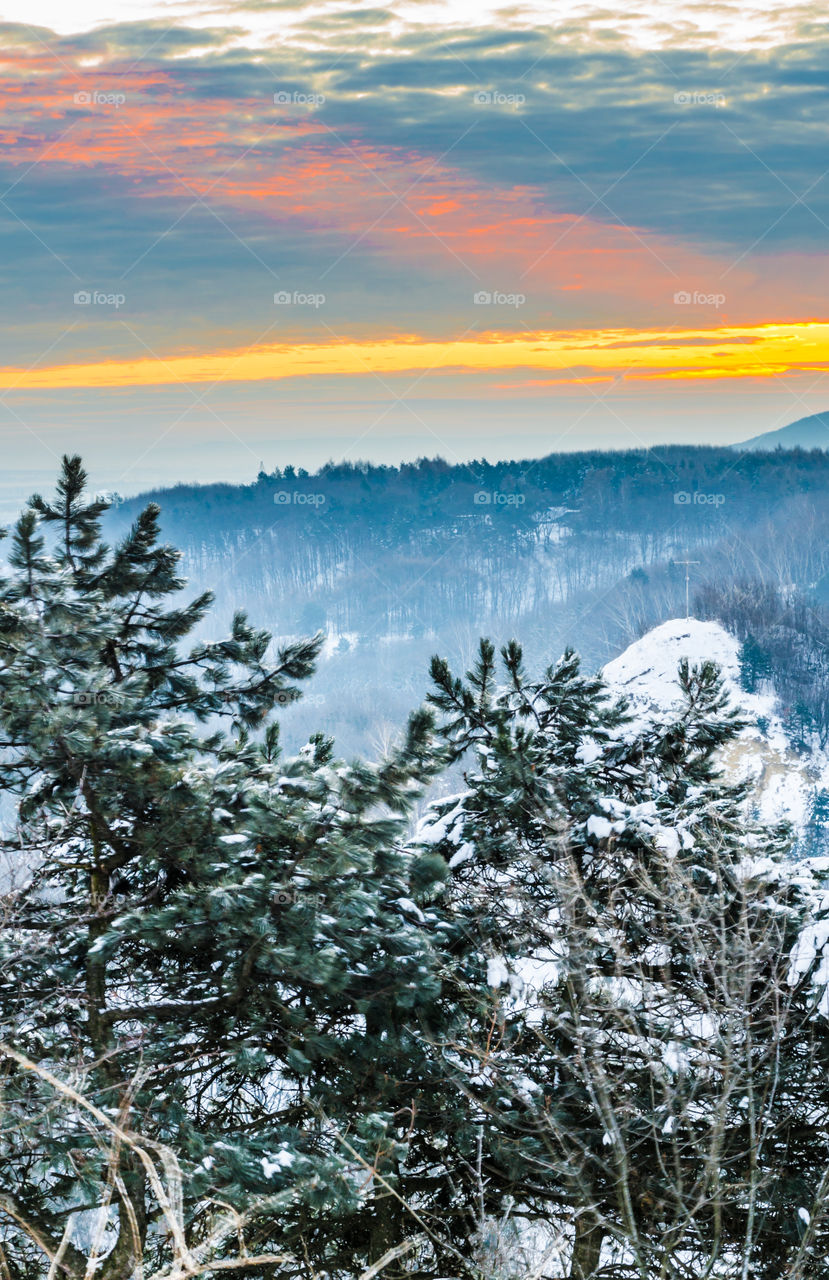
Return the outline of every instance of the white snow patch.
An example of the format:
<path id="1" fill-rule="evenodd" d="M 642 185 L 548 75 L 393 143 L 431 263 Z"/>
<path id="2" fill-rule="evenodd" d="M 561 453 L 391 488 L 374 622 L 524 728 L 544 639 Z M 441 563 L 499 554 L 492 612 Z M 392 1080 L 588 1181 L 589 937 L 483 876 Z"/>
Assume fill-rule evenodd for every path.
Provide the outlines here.
<path id="1" fill-rule="evenodd" d="M 592 815 L 587 819 L 586 826 L 586 830 L 588 835 L 600 840 L 608 838 L 614 832 L 614 824 L 607 819 L 599 815 Z"/>
<path id="2" fill-rule="evenodd" d="M 672 856 L 676 855 L 679 851 L 682 843 L 679 832 L 673 828 L 662 826 L 658 830 L 655 839 L 656 846 Z"/>
<path id="3" fill-rule="evenodd" d="M 281 1170 L 292 1166 L 295 1159 L 294 1155 L 290 1151 L 282 1150 L 277 1153 L 262 1157 L 261 1162 L 264 1175 L 267 1178 L 271 1178 Z"/>
<path id="4" fill-rule="evenodd" d="M 602 754 L 602 750 L 598 743 L 592 738 L 585 738 L 580 744 L 577 750 L 576 755 L 580 762 L 588 765 L 600 758 Z"/>
<path id="5" fill-rule="evenodd" d="M 419 922 L 425 922 L 425 916 L 418 906 L 409 898 L 402 897 L 396 901 L 396 904 L 404 910 L 415 916 Z"/>
<path id="6" fill-rule="evenodd" d="M 820 917 L 811 921 L 803 930 L 791 952 L 788 979 L 790 984 L 794 986 L 815 965 L 811 980 L 813 987 L 822 992 L 817 1011 L 825 1017 L 829 1017 L 829 953 L 826 948 L 829 941 L 829 918 L 823 914 L 827 909 L 827 902 L 818 900 L 815 905 Z"/>
<path id="7" fill-rule="evenodd" d="M 465 842 L 449 860 L 448 866 L 451 870 L 474 857 L 474 847 L 470 842 Z"/>
<path id="8" fill-rule="evenodd" d="M 487 985 L 496 989 L 508 984 L 510 976 L 508 968 L 502 957 L 490 957 L 487 962 Z"/>
<path id="9" fill-rule="evenodd" d="M 446 838 L 457 844 L 461 844 L 461 830 L 465 815 L 464 801 L 473 793 L 469 791 L 451 798 L 450 804 L 454 801 L 454 805 L 441 817 L 434 811 L 437 806 L 448 802 L 444 801 L 433 802 L 418 825 L 417 839 L 425 843 L 436 844 Z"/>
<path id="10" fill-rule="evenodd" d="M 720 667 L 728 690 L 742 702 L 750 696 L 740 692 L 740 643 L 717 623 L 688 619 L 680 620 L 674 619 L 660 625 L 632 644 L 618 657 L 606 665 L 603 671 L 604 678 L 613 691 L 625 695 L 631 703 L 631 710 L 646 720 L 653 718 L 654 713 L 668 713 L 681 697 L 677 681 L 677 671 L 680 660 L 686 657 L 693 665 L 712 659 Z M 773 699 L 753 698 L 765 708 L 761 715 L 770 713 Z"/>

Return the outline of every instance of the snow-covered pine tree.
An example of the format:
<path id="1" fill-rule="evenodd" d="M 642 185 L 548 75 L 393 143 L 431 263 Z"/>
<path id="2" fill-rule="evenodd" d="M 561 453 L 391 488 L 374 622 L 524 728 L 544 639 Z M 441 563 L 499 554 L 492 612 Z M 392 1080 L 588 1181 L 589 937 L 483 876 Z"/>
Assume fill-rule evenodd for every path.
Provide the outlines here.
<path id="1" fill-rule="evenodd" d="M 281 759 L 273 714 L 311 672 L 321 639 L 290 643 L 271 657 L 271 637 L 237 614 L 227 640 L 181 646 L 210 606 L 209 595 L 181 604 L 177 552 L 158 543 L 158 509 L 150 505 L 113 550 L 100 539 L 104 503 L 87 501 L 81 461 L 67 458 L 53 504 L 36 497 L 18 521 L 0 596 L 0 789 L 20 802 L 16 827 L 2 837 L 3 853 L 16 867 L 0 911 L 0 1036 L 19 1056 L 6 1061 L 0 1141 L 2 1267 L 11 1280 L 40 1280 L 48 1274 L 120 1280 L 170 1264 L 172 1243 L 138 1148 L 111 1141 L 38 1072 L 67 1081 L 140 1143 L 161 1143 L 175 1152 L 184 1174 L 170 1193 L 191 1250 L 220 1230 L 210 1256 L 237 1260 L 240 1245 L 229 1209 L 245 1210 L 250 1250 L 293 1256 L 280 1275 L 351 1275 L 417 1229 L 410 1216 L 402 1225 L 386 1181 L 405 1151 L 403 1138 L 432 1082 L 422 1022 L 445 1033 L 428 902 L 445 871 L 440 858 L 403 847 L 410 805 L 441 762 L 431 743 L 429 714 L 415 714 L 399 748 L 377 766 L 339 764 L 320 734 L 295 759 Z M 438 1088 L 428 1105 L 442 1106 Z"/>
<path id="2" fill-rule="evenodd" d="M 713 664 L 679 667 L 677 708 L 664 724 L 638 724 L 568 653 L 539 680 L 528 680 L 517 645 L 503 649 L 504 676 L 498 681 L 493 647 L 486 642 L 465 681 L 435 660 L 433 702 L 443 714 L 445 739 L 466 763 L 466 791 L 438 805 L 419 837 L 444 857 L 451 874 L 445 910 L 464 926 L 455 998 L 470 1018 L 464 1044 L 447 1054 L 471 1110 L 465 1148 L 457 1150 L 459 1204 L 492 1225 L 510 1195 L 526 1235 L 543 1237 L 557 1261 L 549 1273 L 573 1277 L 725 1276 L 733 1278 L 825 1275 L 829 1138 L 826 1017 L 816 1015 L 809 954 L 795 973 L 790 959 L 814 897 L 813 878 L 785 862 L 789 841 L 785 829 L 761 830 L 749 820 L 745 788 L 726 783 L 716 753 L 740 731 Z M 480 1155 L 475 1159 L 470 1133 L 477 1126 Z"/>

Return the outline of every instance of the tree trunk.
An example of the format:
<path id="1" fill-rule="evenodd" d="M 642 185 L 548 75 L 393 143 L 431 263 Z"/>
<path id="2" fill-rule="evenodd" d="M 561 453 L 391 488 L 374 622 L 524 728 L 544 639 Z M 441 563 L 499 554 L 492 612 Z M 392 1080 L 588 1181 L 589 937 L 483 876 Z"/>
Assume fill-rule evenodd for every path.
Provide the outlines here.
<path id="1" fill-rule="evenodd" d="M 400 1203 L 389 1193 L 378 1187 L 378 1193 L 375 1197 L 369 1244 L 369 1265 L 377 1262 L 391 1249 L 402 1242 Z M 388 1280 L 392 1280 L 400 1273 L 394 1269 L 385 1268 L 383 1274 Z"/>
<path id="2" fill-rule="evenodd" d="M 592 1214 L 584 1213 L 578 1216 L 575 1223 L 575 1237 L 570 1274 L 571 1280 L 588 1280 L 596 1274 L 599 1266 L 604 1232 Z"/>

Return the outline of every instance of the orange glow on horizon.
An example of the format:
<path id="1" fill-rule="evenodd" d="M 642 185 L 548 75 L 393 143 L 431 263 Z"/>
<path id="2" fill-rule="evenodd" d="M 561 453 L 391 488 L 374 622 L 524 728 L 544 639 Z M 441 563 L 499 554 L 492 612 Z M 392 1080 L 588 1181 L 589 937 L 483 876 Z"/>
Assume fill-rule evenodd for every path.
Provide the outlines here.
<path id="1" fill-rule="evenodd" d="M 268 381 L 299 378 L 416 372 L 452 372 L 485 373 L 521 369 L 549 371 L 553 379 L 527 381 L 527 386 L 618 378 L 645 380 L 764 378 L 784 373 L 819 370 L 829 366 L 829 320 L 677 331 L 605 329 L 523 333 L 487 332 L 457 340 L 438 341 L 417 336 L 403 338 L 269 344 L 248 349 L 71 364 L 29 369 L 0 367 L 0 389 L 22 391 Z"/>

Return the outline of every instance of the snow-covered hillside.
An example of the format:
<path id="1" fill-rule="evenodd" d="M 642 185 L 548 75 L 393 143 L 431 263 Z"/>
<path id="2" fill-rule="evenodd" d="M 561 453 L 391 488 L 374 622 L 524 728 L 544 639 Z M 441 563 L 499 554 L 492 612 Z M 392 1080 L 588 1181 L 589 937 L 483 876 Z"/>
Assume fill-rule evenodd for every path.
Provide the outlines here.
<path id="1" fill-rule="evenodd" d="M 662 718 L 680 697 L 676 673 L 680 659 L 686 656 L 693 665 L 709 659 L 718 663 L 733 701 L 750 723 L 724 756 L 724 766 L 738 778 L 750 777 L 755 781 L 754 798 L 758 814 L 765 822 L 787 818 L 804 834 L 818 796 L 829 789 L 829 761 L 822 751 L 800 756 L 789 747 L 773 694 L 749 694 L 740 687 L 740 643 L 718 623 L 690 618 L 665 622 L 629 646 L 620 656 L 606 665 L 602 674 L 612 689 L 626 696 L 638 721 Z"/>
<path id="2" fill-rule="evenodd" d="M 769 715 L 773 709 L 771 699 L 759 699 L 743 693 L 740 688 L 739 642 L 718 623 L 687 618 L 670 620 L 660 625 L 632 644 L 617 658 L 606 665 L 603 673 L 606 680 L 613 688 L 628 697 L 635 711 L 644 717 L 666 712 L 677 701 L 679 690 L 676 682 L 679 660 L 685 656 L 694 664 L 710 659 L 717 663 L 733 696 L 745 707 L 748 699 L 757 704 L 758 715 Z"/>

